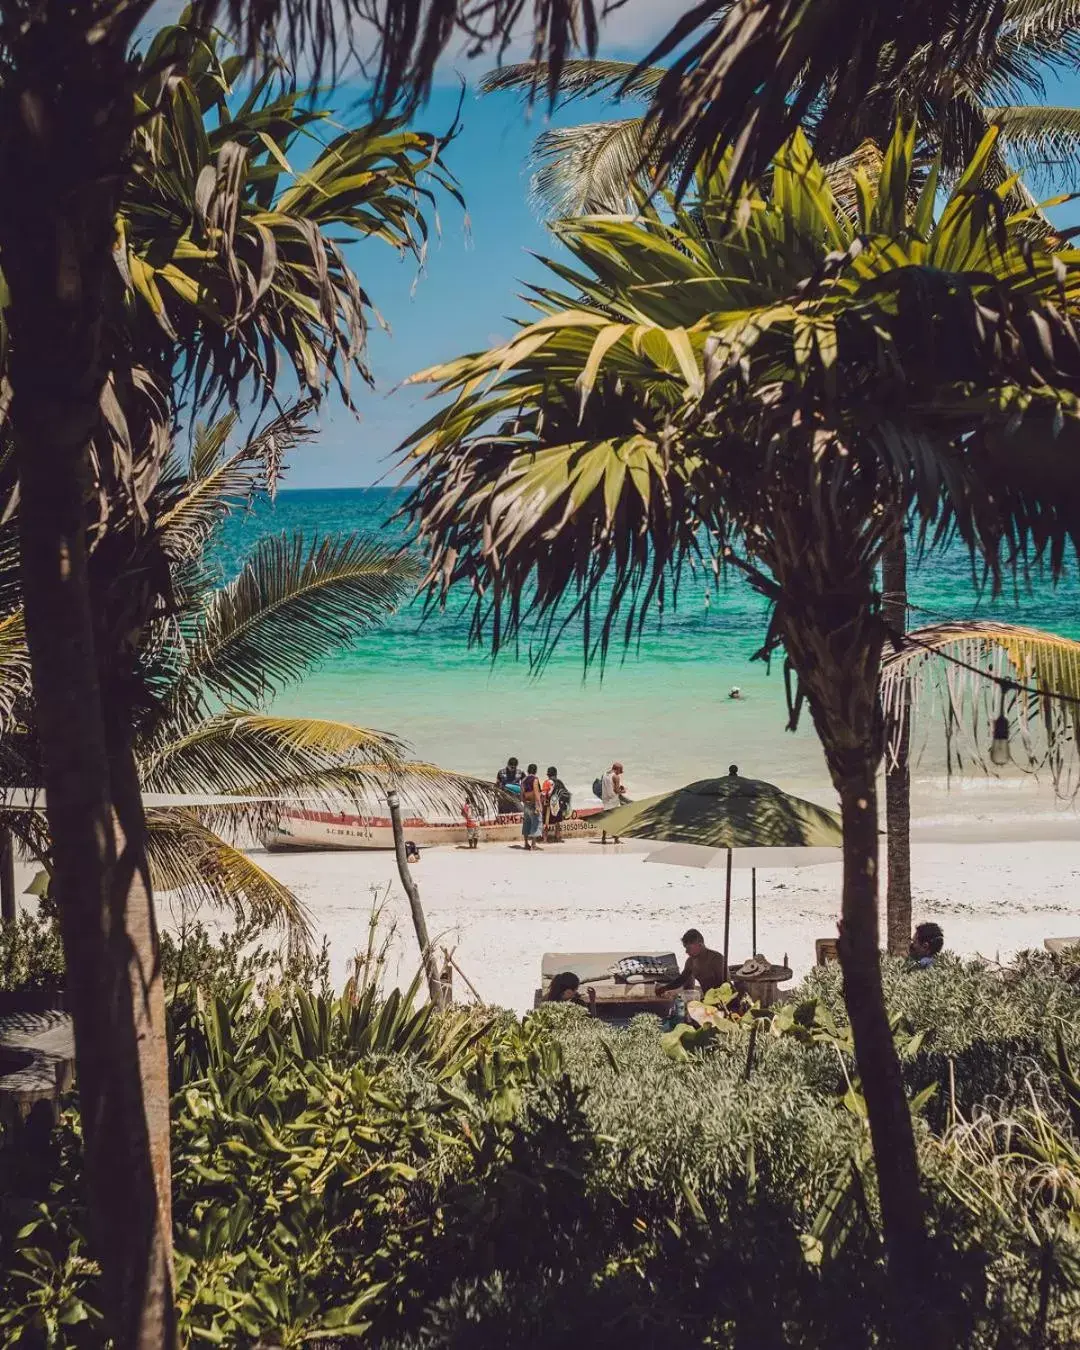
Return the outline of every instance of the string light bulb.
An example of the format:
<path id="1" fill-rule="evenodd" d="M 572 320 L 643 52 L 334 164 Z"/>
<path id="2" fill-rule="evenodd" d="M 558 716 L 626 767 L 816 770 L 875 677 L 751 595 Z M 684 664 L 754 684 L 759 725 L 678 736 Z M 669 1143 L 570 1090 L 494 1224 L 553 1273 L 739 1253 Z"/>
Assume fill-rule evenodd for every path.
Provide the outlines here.
<path id="1" fill-rule="evenodd" d="M 993 724 L 992 738 L 990 748 L 990 759 L 992 764 L 998 767 L 1003 767 L 1009 764 L 1011 760 L 1009 720 L 1005 714 L 1005 701 L 1007 686 L 1002 683 L 1001 690 L 1001 700 L 999 713 Z"/>

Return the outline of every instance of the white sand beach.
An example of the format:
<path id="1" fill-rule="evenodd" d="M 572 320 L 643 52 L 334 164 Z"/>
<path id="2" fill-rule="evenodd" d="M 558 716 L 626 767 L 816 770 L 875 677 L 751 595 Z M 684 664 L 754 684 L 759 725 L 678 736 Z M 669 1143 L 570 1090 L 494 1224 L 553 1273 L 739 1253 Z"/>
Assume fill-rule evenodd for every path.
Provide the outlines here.
<path id="1" fill-rule="evenodd" d="M 722 944 L 724 872 L 645 863 L 642 852 L 582 842 L 549 847 L 534 856 L 505 844 L 484 845 L 476 853 L 453 847 L 425 850 L 415 873 L 433 939 L 457 949 L 457 960 L 486 1001 L 522 1011 L 531 1006 L 543 952 L 642 949 L 678 950 L 678 937 L 690 925 L 701 927 L 711 945 Z M 948 948 L 963 954 L 1005 959 L 1018 949 L 1042 946 L 1044 937 L 1080 934 L 1080 818 L 1072 810 L 1036 816 L 986 812 L 967 802 L 960 823 L 952 815 L 914 825 L 913 880 L 915 921 L 932 918 L 943 924 Z M 389 978 L 408 982 L 419 959 L 406 903 L 390 852 L 258 854 L 259 862 L 292 887 L 309 908 L 316 932 L 329 938 L 334 982 L 340 988 L 351 955 L 365 940 L 372 895 L 389 889 L 386 915 L 398 924 Z M 833 935 L 839 907 L 840 865 L 832 864 L 790 871 L 766 871 L 758 874 L 758 947 L 776 962 L 786 955 L 797 979 L 812 964 L 815 938 Z M 731 955 L 739 960 L 750 955 L 750 873 L 735 871 Z M 175 921 L 163 899 L 164 922 Z"/>

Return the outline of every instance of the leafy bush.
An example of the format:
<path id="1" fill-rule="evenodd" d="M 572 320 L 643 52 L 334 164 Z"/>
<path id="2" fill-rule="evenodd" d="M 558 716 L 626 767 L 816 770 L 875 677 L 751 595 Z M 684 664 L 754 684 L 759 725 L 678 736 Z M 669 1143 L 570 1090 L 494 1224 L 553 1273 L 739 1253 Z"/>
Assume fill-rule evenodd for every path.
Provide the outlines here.
<path id="1" fill-rule="evenodd" d="M 53 991 L 63 987 L 65 967 L 59 924 L 54 916 L 45 912 L 34 914 L 22 912 L 13 923 L 0 924 L 0 991 L 15 993 Z"/>
<path id="2" fill-rule="evenodd" d="M 365 1343 L 392 1349 L 543 1347 L 587 1332 L 591 1347 L 668 1347 L 673 1340 L 758 1350 L 889 1345 L 884 1327 L 887 1292 L 868 1133 L 844 1031 L 835 973 L 816 974 L 800 992 L 821 997 L 766 1024 L 732 1023 L 681 1064 L 668 1055 L 656 1020 L 643 1016 L 616 1030 L 569 1006 L 544 1007 L 524 1020 L 484 1009 L 437 1011 L 358 979 L 344 999 L 327 995 L 320 960 L 269 959 L 249 942 L 214 943 L 193 933 L 167 957 L 173 1070 L 174 1205 L 179 1312 L 189 1342 L 241 1347 Z M 1056 971 L 1035 964 L 1010 982 L 969 968 L 887 980 L 895 1011 L 911 1025 L 937 1018 L 937 1048 L 899 1029 L 911 1085 L 938 1054 L 955 1066 L 978 1045 L 991 1057 L 972 1075 L 971 1092 L 984 1103 L 964 1117 L 951 1105 L 943 1127 L 932 1116 L 941 1090 L 929 1097 L 918 1133 L 940 1284 L 955 1343 L 980 1350 L 1070 1346 L 1080 1305 L 1080 1087 L 1069 1061 L 1072 1030 L 1059 1034 L 1077 993 Z M 69 1113 L 44 1152 L 29 1160 L 12 1140 L 0 1152 L 6 1203 L 0 1230 L 0 1337 L 12 1345 L 100 1347 L 96 1273 L 83 1240 L 77 1124 Z M 1010 1069 L 1006 1052 L 1020 1037 L 1032 1053 Z M 1009 1071 L 1016 1083 L 1009 1105 L 996 1093 Z"/>
<path id="3" fill-rule="evenodd" d="M 901 961 L 883 958 L 883 979 L 889 1009 L 914 1030 L 928 1033 L 922 1051 L 904 1064 L 905 1081 L 913 1094 L 936 1084 L 937 1091 L 927 1110 L 927 1120 L 939 1133 L 957 1116 L 967 1118 L 989 1103 L 1004 1111 L 1028 1100 L 1029 1080 L 1038 1079 L 1042 1095 L 1060 1099 L 1052 1061 L 1057 1035 L 1062 1034 L 1067 1050 L 1080 1050 L 1080 985 L 1071 982 L 1072 966 L 1047 953 L 1024 953 L 1006 970 L 945 955 L 927 970 L 912 971 Z M 812 970 L 796 996 L 820 998 L 841 1027 L 847 1025 L 839 967 L 834 964 Z"/>

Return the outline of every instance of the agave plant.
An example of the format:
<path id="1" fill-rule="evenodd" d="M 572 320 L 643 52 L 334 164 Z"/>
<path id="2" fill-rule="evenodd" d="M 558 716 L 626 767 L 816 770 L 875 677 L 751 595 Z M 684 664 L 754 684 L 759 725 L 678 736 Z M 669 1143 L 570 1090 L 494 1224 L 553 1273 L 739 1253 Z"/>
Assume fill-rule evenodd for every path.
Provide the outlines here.
<path id="1" fill-rule="evenodd" d="M 312 538 L 284 534 L 262 538 L 234 578 L 221 585 L 210 559 L 224 518 L 268 488 L 285 449 L 310 435 L 307 404 L 276 418 L 262 433 L 229 450 L 235 413 L 197 431 L 188 465 L 170 464 L 151 502 L 173 578 L 173 608 L 150 625 L 136 660 L 143 689 L 135 748 L 141 786 L 149 794 L 214 800 L 215 806 L 153 805 L 147 814 L 153 887 L 193 904 L 208 903 L 305 932 L 307 920 L 298 898 L 238 847 L 236 839 L 287 803 L 370 805 L 393 786 L 419 805 L 457 812 L 462 795 L 479 790 L 473 780 L 409 760 L 405 745 L 392 734 L 326 719 L 276 715 L 268 707 L 278 693 L 382 621 L 413 592 L 422 570 L 406 552 L 354 534 Z M 32 789 L 39 785 L 32 703 L 27 697 L 27 658 L 19 610 L 0 619 L 0 737 L 10 759 L 7 784 Z M 47 865 L 50 845 L 39 816 L 24 812 L 8 816 L 24 840 Z"/>
<path id="2" fill-rule="evenodd" d="M 475 590 L 474 633 L 497 647 L 526 624 L 540 624 L 550 647 L 569 612 L 583 616 L 587 653 L 603 657 L 612 638 L 628 640 L 692 560 L 740 568 L 775 605 L 764 652 L 782 645 L 800 686 L 790 697 L 793 724 L 805 698 L 825 751 L 844 821 L 843 937 L 840 946 L 850 1018 L 869 1110 L 890 1259 L 913 1291 L 925 1262 L 915 1151 L 882 996 L 878 957 L 876 772 L 884 752 L 878 666 L 884 636 L 874 572 L 900 518 L 913 512 L 927 546 L 956 531 L 998 576 L 1004 559 L 1045 551 L 1059 567 L 1066 539 L 1080 535 L 1069 448 L 1080 433 L 1080 343 L 1072 315 L 1080 299 L 1080 256 L 1024 242 L 1031 211 L 1005 214 L 1009 183 L 982 187 L 999 132 L 990 132 L 938 214 L 934 172 L 909 211 L 917 136 L 913 124 L 899 124 L 877 179 L 856 175 L 857 219 L 847 216 L 801 131 L 774 160 L 767 194 L 733 190 L 725 172 L 700 176 L 694 201 L 633 219 L 593 217 L 554 226 L 574 263 L 548 263 L 565 288 L 537 287 L 531 297 L 537 317 L 501 346 L 423 373 L 450 402 L 407 442 L 417 483 L 406 507 L 432 556 L 428 582 L 434 596 L 461 581 Z M 1013 438 L 1020 427 L 1025 437 L 1022 469 Z"/>

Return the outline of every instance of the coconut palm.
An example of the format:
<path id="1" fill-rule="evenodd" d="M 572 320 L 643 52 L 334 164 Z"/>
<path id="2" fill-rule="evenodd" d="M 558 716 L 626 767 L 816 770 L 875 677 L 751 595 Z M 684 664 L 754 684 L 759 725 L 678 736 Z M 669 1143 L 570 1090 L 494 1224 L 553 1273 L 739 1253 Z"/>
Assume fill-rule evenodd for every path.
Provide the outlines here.
<path id="1" fill-rule="evenodd" d="M 172 578 L 153 511 L 178 412 L 236 402 L 245 393 L 267 401 L 279 375 L 314 398 L 363 377 L 366 325 L 378 313 L 340 249 L 348 239 L 378 239 L 421 257 L 430 186 L 441 181 L 438 141 L 386 118 L 343 132 L 277 68 L 265 71 L 242 96 L 231 89 L 242 68 L 215 37 L 180 25 L 161 33 L 141 57 L 123 58 L 108 110 L 97 114 L 125 139 L 106 148 L 103 134 L 59 117 L 64 97 L 49 93 L 50 124 L 6 123 L 0 139 L 0 177 L 41 153 L 39 131 L 54 147 L 31 194 L 40 209 L 32 239 L 23 201 L 0 221 L 0 261 L 7 286 L 5 368 L 14 395 L 9 423 L 18 468 L 24 615 L 32 670 L 52 669 L 51 685 L 34 676 L 35 729 L 41 747 L 54 878 L 68 963 L 87 1151 L 87 1174 L 103 1223 L 94 1236 L 106 1273 L 106 1299 L 125 1338 L 168 1283 L 168 1126 L 164 1020 L 135 730 L 142 693 L 140 651 L 157 612 L 172 607 Z M 0 102 L 18 107 L 38 69 L 0 6 Z M 64 300 L 24 304 L 23 273 L 51 265 L 82 282 L 61 282 Z M 61 81 L 97 81 L 111 40 L 101 6 L 91 6 L 98 48 Z M 72 14 L 51 58 L 77 41 L 83 17 Z M 101 256 L 102 201 L 110 218 L 107 252 Z M 41 325 L 54 330 L 47 352 L 37 338 Z M 153 1096 L 155 1109 L 127 1110 Z M 51 403 L 30 396 L 41 385 Z"/>
<path id="2" fill-rule="evenodd" d="M 693 559 L 738 568 L 775 604 L 764 652 L 783 646 L 799 684 L 791 699 L 793 723 L 805 699 L 823 745 L 844 819 L 843 963 L 847 1004 L 869 1108 L 889 1260 L 913 1297 L 926 1261 L 914 1144 L 882 997 L 878 960 L 876 774 L 884 744 L 878 677 L 883 635 L 874 574 L 898 514 L 914 511 L 929 543 L 956 531 L 998 571 L 1006 538 L 1021 554 L 1080 531 L 1080 519 L 1060 485 L 1076 486 L 1065 449 L 1079 432 L 1080 348 L 1070 312 L 1080 298 L 1080 257 L 1022 244 L 1028 214 L 998 220 L 1008 186 L 980 188 L 998 133 L 990 133 L 935 220 L 936 175 L 922 187 L 914 214 L 907 212 L 916 142 L 914 127 L 899 126 L 877 181 L 858 175 L 858 219 L 847 217 L 801 132 L 774 161 L 768 196 L 732 191 L 723 174 L 699 177 L 694 202 L 630 219 L 592 217 L 552 227 L 574 261 L 547 264 L 562 284 L 533 290 L 534 318 L 503 346 L 421 373 L 452 401 L 406 442 L 417 481 L 406 507 L 431 555 L 430 586 L 437 592 L 462 581 L 475 589 L 474 634 L 497 648 L 529 623 L 553 643 L 574 614 L 582 619 L 587 653 L 602 660 L 613 637 L 629 640 Z M 1021 469 L 1011 435 L 1019 424 L 1031 453 Z"/>
<path id="3" fill-rule="evenodd" d="M 1012 165 L 1046 180 L 1074 162 L 1080 143 L 1080 109 L 1044 105 L 1047 75 L 1074 68 L 1080 55 L 1079 0 L 1006 0 L 1003 25 L 992 44 L 964 51 L 948 62 L 932 59 L 928 48 L 913 50 L 905 66 L 872 88 L 820 149 L 830 155 L 828 171 L 835 192 L 853 214 L 857 206 L 851 188 L 858 167 L 873 173 L 875 145 L 884 144 L 898 102 L 917 108 L 923 135 L 922 154 L 941 163 L 946 179 L 961 172 L 991 126 L 1001 127 L 998 147 L 987 162 L 988 179 L 998 184 L 1011 177 Z M 678 171 L 687 146 L 672 147 L 666 157 L 659 123 L 645 108 L 639 116 L 547 130 L 533 148 L 533 194 L 542 211 L 555 216 L 632 210 L 663 164 Z M 911 929 L 909 718 L 900 695 L 890 703 L 892 726 L 885 780 L 888 861 L 887 944 L 892 954 L 905 954 Z M 606 96 L 613 104 L 654 99 L 666 76 L 664 68 L 610 60 L 578 60 L 565 63 L 558 80 L 562 102 L 591 95 Z M 882 560 L 887 624 L 900 632 L 907 624 L 907 559 L 903 527 Z M 529 90 L 551 74 L 524 63 L 494 70 L 481 85 L 488 92 L 506 89 Z M 1016 178 L 1009 203 L 1019 209 L 1032 201 L 1021 179 Z M 806 111 L 810 134 L 826 100 Z M 1047 230 L 1042 217 L 1032 220 L 1032 229 Z"/>

